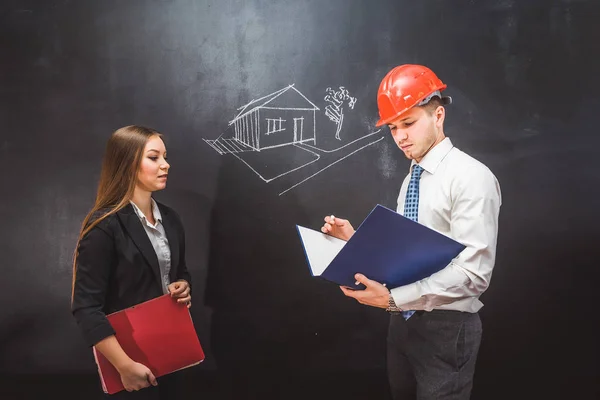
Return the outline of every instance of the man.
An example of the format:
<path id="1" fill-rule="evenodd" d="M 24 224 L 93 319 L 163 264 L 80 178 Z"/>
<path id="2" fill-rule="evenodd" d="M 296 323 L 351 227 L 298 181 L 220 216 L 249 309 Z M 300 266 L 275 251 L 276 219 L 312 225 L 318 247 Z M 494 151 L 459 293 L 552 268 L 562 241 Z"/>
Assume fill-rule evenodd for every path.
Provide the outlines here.
<path id="1" fill-rule="evenodd" d="M 444 269 L 418 282 L 388 290 L 385 286 L 361 274 L 356 274 L 356 280 L 366 286 L 366 290 L 352 290 L 341 287 L 344 294 L 366 305 L 387 309 L 391 313 L 387 343 L 387 361 L 389 382 L 394 399 L 469 399 L 471 390 L 475 366 L 483 328 L 477 311 L 483 306 L 479 298 L 489 285 L 495 261 L 499 210 L 501 203 L 501 193 L 497 179 L 486 166 L 455 147 L 444 132 L 445 105 L 451 104 L 451 98 L 440 95 L 446 86 L 428 67 L 417 65 L 401 65 L 391 70 L 381 82 L 378 94 L 379 121 L 376 126 L 387 125 L 397 145 L 411 161 L 411 168 L 401 187 L 396 211 L 463 244 L 467 247 Z M 327 215 L 321 231 L 347 241 L 355 230 L 349 221 Z M 402 268 L 403 260 L 398 260 L 398 268 Z"/>

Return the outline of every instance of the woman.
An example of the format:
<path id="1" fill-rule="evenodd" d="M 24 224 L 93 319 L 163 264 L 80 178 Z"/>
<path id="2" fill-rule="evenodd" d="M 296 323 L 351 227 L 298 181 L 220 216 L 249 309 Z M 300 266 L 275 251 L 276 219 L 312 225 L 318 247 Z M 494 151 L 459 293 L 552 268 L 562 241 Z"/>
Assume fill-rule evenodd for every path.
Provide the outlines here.
<path id="1" fill-rule="evenodd" d="M 72 312 L 87 344 L 103 354 L 119 370 L 125 390 L 109 398 L 173 398 L 176 391 L 175 374 L 156 379 L 148 367 L 132 360 L 121 348 L 106 315 L 168 293 L 179 302 L 191 305 L 190 276 L 185 263 L 185 242 L 183 225 L 176 211 L 152 199 L 152 193 L 165 188 L 170 166 L 167 161 L 166 150 L 161 134 L 151 129 L 139 126 L 126 126 L 114 132 L 108 142 L 105 152 L 95 204 L 83 222 L 76 249 L 73 268 Z"/>

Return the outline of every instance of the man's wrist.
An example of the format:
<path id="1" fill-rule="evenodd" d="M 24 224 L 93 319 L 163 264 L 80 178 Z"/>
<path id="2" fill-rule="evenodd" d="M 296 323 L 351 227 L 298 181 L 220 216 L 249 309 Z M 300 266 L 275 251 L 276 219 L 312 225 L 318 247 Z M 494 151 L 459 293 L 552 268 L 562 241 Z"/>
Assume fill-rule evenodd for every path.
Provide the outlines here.
<path id="1" fill-rule="evenodd" d="M 388 308 L 387 306 L 386 311 L 393 313 L 397 313 L 402 312 L 402 308 L 401 310 L 396 304 L 390 291 L 389 295 L 388 304 Z"/>

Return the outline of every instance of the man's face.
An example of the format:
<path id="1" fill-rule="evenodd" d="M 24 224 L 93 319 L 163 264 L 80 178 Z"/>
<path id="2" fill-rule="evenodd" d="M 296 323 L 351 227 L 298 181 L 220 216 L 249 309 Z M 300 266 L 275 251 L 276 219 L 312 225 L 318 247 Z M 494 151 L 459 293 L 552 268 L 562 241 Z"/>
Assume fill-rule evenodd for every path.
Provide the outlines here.
<path id="1" fill-rule="evenodd" d="M 414 107 L 389 123 L 388 125 L 395 142 L 404 153 L 407 158 L 419 162 L 431 148 L 444 139 L 442 127 L 445 113 L 444 108 L 440 106 L 433 112 L 423 107 Z"/>

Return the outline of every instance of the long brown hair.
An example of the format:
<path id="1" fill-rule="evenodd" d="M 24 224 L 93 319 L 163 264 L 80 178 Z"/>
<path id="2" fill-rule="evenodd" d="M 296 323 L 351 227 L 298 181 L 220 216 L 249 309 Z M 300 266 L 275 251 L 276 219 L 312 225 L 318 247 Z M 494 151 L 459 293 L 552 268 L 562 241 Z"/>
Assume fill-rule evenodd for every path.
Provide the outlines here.
<path id="1" fill-rule="evenodd" d="M 102 165 L 94 206 L 85 217 L 82 223 L 73 258 L 72 294 L 71 299 L 73 299 L 77 268 L 77 261 L 79 244 L 82 238 L 101 221 L 125 207 L 133 196 L 137 181 L 137 177 L 146 143 L 153 136 L 163 137 L 160 133 L 147 127 L 131 125 L 120 128 L 113 133 L 107 143 Z"/>

